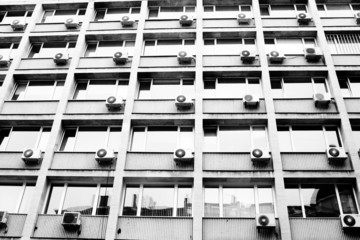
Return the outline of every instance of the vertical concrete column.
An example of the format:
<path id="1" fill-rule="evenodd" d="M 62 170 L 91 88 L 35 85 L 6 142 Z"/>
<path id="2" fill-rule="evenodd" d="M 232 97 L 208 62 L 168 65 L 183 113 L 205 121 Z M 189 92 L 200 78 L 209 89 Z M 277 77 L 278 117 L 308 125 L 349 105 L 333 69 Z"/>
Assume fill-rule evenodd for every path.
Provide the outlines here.
<path id="1" fill-rule="evenodd" d="M 261 65 L 262 81 L 262 85 L 265 97 L 265 102 L 267 111 L 269 143 L 270 143 L 271 154 L 273 162 L 276 199 L 277 212 L 279 219 L 281 230 L 281 239 L 291 239 L 291 232 L 289 219 L 287 209 L 285 198 L 286 198 L 284 180 L 281 157 L 279 146 L 277 130 L 276 116 L 273 101 L 271 94 L 270 74 L 267 59 L 267 55 L 265 46 L 264 35 L 264 28 L 262 27 L 262 23 L 259 4 L 258 0 L 253 0 L 252 3 L 256 27 L 256 39 L 259 55 Z"/>
<path id="2" fill-rule="evenodd" d="M 128 92 L 127 96 L 125 109 L 122 124 L 121 143 L 122 143 L 118 150 L 117 164 L 114 176 L 113 190 L 113 194 L 110 205 L 110 210 L 105 239 L 110 240 L 116 239 L 118 216 L 119 218 L 121 207 L 121 200 L 124 193 L 124 177 L 127 152 L 131 133 L 131 120 L 133 107 L 138 84 L 137 85 L 138 72 L 143 42 L 143 35 L 148 8 L 148 1 L 142 1 L 141 4 L 140 17 L 136 33 L 136 37 L 134 51 L 130 73 Z"/>
<path id="3" fill-rule="evenodd" d="M 38 214 L 42 211 L 45 201 L 46 189 L 48 185 L 47 179 L 48 171 L 51 166 L 52 159 L 54 154 L 54 150 L 58 148 L 57 144 L 62 133 L 62 117 L 67 105 L 68 97 L 72 89 L 74 78 L 74 73 L 79 61 L 82 51 L 75 51 L 70 63 L 69 69 L 68 69 L 62 96 L 59 102 L 52 126 L 48 144 L 47 145 L 41 167 L 38 173 L 38 177 L 32 198 L 31 203 L 24 227 L 22 240 L 29 240 L 33 234 Z M 84 49 L 86 44 L 85 39 L 85 34 L 89 24 L 89 18 L 93 15 L 94 7 L 94 2 L 89 0 L 84 20 L 87 19 L 82 24 L 76 44 L 76 49 Z M 41 12 L 36 14 L 42 14 L 41 3 L 37 4 L 37 11 Z"/>
<path id="4" fill-rule="evenodd" d="M 338 109 L 341 122 L 340 127 L 341 133 L 343 137 L 344 146 L 350 157 L 354 171 L 355 176 L 358 190 L 360 189 L 360 164 L 359 159 L 358 150 L 354 141 L 350 122 L 348 113 L 347 112 L 345 102 L 342 95 L 336 72 L 336 70 L 331 54 L 330 48 L 327 43 L 326 37 L 317 8 L 315 1 L 309 1 L 308 6 L 313 18 L 316 27 L 317 35 L 317 40 L 319 45 L 323 52 L 328 71 L 328 82 L 332 91 L 332 96 L 335 100 Z M 357 190 L 358 199 L 360 199 L 360 194 Z"/>
<path id="5" fill-rule="evenodd" d="M 193 239 L 202 240 L 202 218 L 204 214 L 203 211 L 204 207 L 203 206 L 203 158 L 202 152 L 203 138 L 203 111 L 202 107 L 203 89 L 203 33 L 203 0 L 197 0 L 196 13 L 196 57 L 195 80 L 195 115 L 194 138 L 195 147 L 194 168 L 193 198 Z"/>

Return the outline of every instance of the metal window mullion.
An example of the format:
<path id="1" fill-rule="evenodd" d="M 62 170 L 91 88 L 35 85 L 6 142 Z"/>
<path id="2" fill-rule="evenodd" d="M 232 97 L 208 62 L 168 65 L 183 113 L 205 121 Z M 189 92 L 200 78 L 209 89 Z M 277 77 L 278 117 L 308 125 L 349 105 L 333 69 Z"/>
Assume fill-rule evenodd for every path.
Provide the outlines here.
<path id="1" fill-rule="evenodd" d="M 253 131 L 253 126 L 249 126 L 250 136 L 251 148 L 255 147 L 254 146 Z"/>
<path id="2" fill-rule="evenodd" d="M 107 147 L 108 147 L 109 142 L 110 134 L 111 127 L 109 125 L 107 128 L 106 135 L 104 141 L 104 146 Z"/>
<path id="3" fill-rule="evenodd" d="M 57 82 L 55 79 L 54 83 L 51 96 L 52 97 L 50 97 L 52 101 L 54 98 L 55 91 L 56 91 Z"/>
<path id="4" fill-rule="evenodd" d="M 119 89 L 119 87 L 120 79 L 116 79 L 115 84 L 114 96 L 117 97 Z"/>
<path id="5" fill-rule="evenodd" d="M 258 214 L 260 213 L 259 204 L 259 199 L 258 190 L 258 186 L 256 185 L 254 185 L 254 191 L 255 207 L 255 213 Z"/>
<path id="6" fill-rule="evenodd" d="M 343 142 L 344 144 L 340 130 L 340 129 L 337 125 L 336 127 L 336 133 L 339 138 L 338 141 L 339 139 L 339 145 L 341 145 L 341 147 L 345 147 L 344 146 Z"/>
<path id="7" fill-rule="evenodd" d="M 72 151 L 74 152 L 76 148 L 77 140 L 79 129 L 79 127 L 76 127 L 76 131 L 75 136 L 74 143 Z"/>
<path id="8" fill-rule="evenodd" d="M 141 212 L 142 204 L 142 200 L 144 185 L 142 184 L 140 184 L 139 191 L 139 195 L 138 202 L 137 207 L 138 205 L 136 216 L 140 216 Z"/>
<path id="9" fill-rule="evenodd" d="M 38 148 L 39 146 L 39 145 L 42 135 L 43 131 L 43 127 L 40 127 L 40 130 L 38 134 L 37 138 L 35 142 L 35 146 L 33 147 Z"/>
<path id="10" fill-rule="evenodd" d="M 177 213 L 178 197 L 178 184 L 175 184 L 174 189 L 174 193 L 173 208 L 173 212 L 172 216 L 175 217 L 176 217 Z"/>
<path id="11" fill-rule="evenodd" d="M 359 215 L 360 212 L 360 208 L 356 192 L 354 187 L 352 185 L 352 192 L 354 197 L 356 208 L 357 206 L 357 211 Z"/>
<path id="12" fill-rule="evenodd" d="M 100 196 L 101 184 L 97 184 L 97 187 L 94 201 L 93 206 L 92 212 L 91 215 L 96 215 L 96 211 L 98 204 L 98 203 Z"/>
<path id="13" fill-rule="evenodd" d="M 304 200 L 302 194 L 302 189 L 300 183 L 298 186 L 298 191 L 300 199 L 300 201 L 302 212 L 303 218 L 306 218 L 306 213 L 305 209 Z"/>
<path id="14" fill-rule="evenodd" d="M 26 87 L 24 91 L 23 97 L 18 99 L 19 100 L 26 100 L 26 97 L 29 86 L 30 81 L 27 81 Z M 20 98 L 20 95 L 19 96 Z"/>
<path id="15" fill-rule="evenodd" d="M 64 185 L 64 189 L 59 203 L 58 214 L 61 215 L 62 213 L 64 202 L 65 202 L 65 198 L 67 193 L 68 183 L 65 183 Z"/>
<path id="16" fill-rule="evenodd" d="M 272 193 L 273 202 L 274 208 L 274 213 L 276 218 L 278 217 L 277 210 L 276 197 L 275 190 L 274 186 L 271 187 Z"/>
<path id="17" fill-rule="evenodd" d="M 293 152 L 296 152 L 296 148 L 294 143 L 293 134 L 292 126 L 291 125 L 287 127 L 289 127 L 289 132 L 291 143 L 292 148 L 291 146 L 291 148 Z"/>
<path id="18" fill-rule="evenodd" d="M 268 133 L 267 126 L 264 126 L 265 138 L 266 138 L 267 150 L 270 150 L 269 136 Z"/>
<path id="19" fill-rule="evenodd" d="M 221 126 L 217 125 L 216 134 L 216 146 L 217 152 L 220 152 L 220 140 L 221 142 L 220 135 L 220 127 Z"/>
<path id="20" fill-rule="evenodd" d="M 224 186 L 220 185 L 218 190 L 219 204 L 219 211 L 220 217 L 223 217 L 223 187 Z"/>
<path id="21" fill-rule="evenodd" d="M 337 184 L 334 184 L 335 192 L 338 203 L 339 208 L 340 212 L 340 216 L 341 214 L 342 216 L 343 212 L 341 201 L 340 194 L 339 195 Z"/>
<path id="22" fill-rule="evenodd" d="M 90 80 L 91 79 L 87 80 L 86 84 L 85 95 L 86 96 L 84 96 L 87 101 L 88 97 L 88 88 L 90 84 Z"/>
<path id="23" fill-rule="evenodd" d="M 360 43 L 359 39 L 359 35 L 357 34 L 353 34 L 355 35 L 351 35 L 353 36 L 354 46 L 357 51 L 356 53 L 360 53 L 360 48 L 359 43 Z"/>
<path id="24" fill-rule="evenodd" d="M 313 90 L 313 93 L 316 93 L 317 91 L 315 84 L 314 78 L 312 76 L 311 78 L 311 82 Z"/>
<path id="25" fill-rule="evenodd" d="M 181 127 L 179 126 L 177 126 L 177 147 L 180 148 L 183 146 L 180 146 L 181 140 Z"/>
<path id="26" fill-rule="evenodd" d="M 6 146 L 4 146 L 5 152 L 7 149 L 8 145 L 11 138 L 12 133 L 13 131 L 13 127 L 11 127 L 9 132 L 8 139 L 6 143 Z"/>
<path id="27" fill-rule="evenodd" d="M 329 146 L 327 137 L 326 132 L 326 126 L 322 126 L 324 140 L 325 142 L 325 149 Z"/>
<path id="28" fill-rule="evenodd" d="M 20 192 L 16 206 L 15 211 L 15 213 L 18 213 L 19 212 L 23 197 L 25 192 L 26 186 L 26 182 L 24 182 L 22 186 L 21 192 Z"/>
<path id="29" fill-rule="evenodd" d="M 48 206 L 49 201 L 50 199 L 51 185 L 50 183 L 47 187 L 46 194 L 46 198 L 45 196 L 46 201 L 44 205 L 43 206 L 41 213 L 45 214 L 46 209 Z"/>

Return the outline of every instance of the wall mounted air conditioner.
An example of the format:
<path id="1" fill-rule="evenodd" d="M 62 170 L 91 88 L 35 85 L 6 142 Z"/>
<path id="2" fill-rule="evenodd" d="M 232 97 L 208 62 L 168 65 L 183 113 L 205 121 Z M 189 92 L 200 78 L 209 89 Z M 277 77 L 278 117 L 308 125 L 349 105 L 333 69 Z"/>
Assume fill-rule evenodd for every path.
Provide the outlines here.
<path id="1" fill-rule="evenodd" d="M 9 54 L 4 54 L 0 53 L 0 65 L 1 67 L 5 67 L 9 66 L 10 61 L 10 57 Z"/>
<path id="2" fill-rule="evenodd" d="M 189 109 L 194 105 L 193 100 L 189 98 L 184 95 L 180 95 L 176 97 L 175 102 L 175 106 L 176 106 L 178 110 L 185 110 Z"/>
<path id="3" fill-rule="evenodd" d="M 125 27 L 132 27 L 134 25 L 135 21 L 131 16 L 123 16 L 120 21 L 122 26 Z"/>
<path id="4" fill-rule="evenodd" d="M 355 17 L 357 25 L 358 24 L 360 24 L 360 12 L 356 12 L 358 13 L 355 13 Z"/>
<path id="5" fill-rule="evenodd" d="M 260 99 L 259 101 L 259 96 L 252 94 L 245 94 L 243 97 L 243 101 L 245 108 L 257 108 L 259 105 Z"/>
<path id="6" fill-rule="evenodd" d="M 328 162 L 331 164 L 336 164 L 340 165 L 344 163 L 344 162 L 348 157 L 344 148 L 331 145 L 331 146 L 328 147 L 326 151 Z"/>
<path id="7" fill-rule="evenodd" d="M 255 51 L 243 50 L 242 50 L 240 54 L 240 58 L 243 63 L 251 63 L 255 61 L 256 55 Z"/>
<path id="8" fill-rule="evenodd" d="M 75 29 L 79 27 L 79 20 L 75 17 L 70 17 L 72 18 L 67 18 L 65 22 L 65 25 L 67 29 Z"/>
<path id="9" fill-rule="evenodd" d="M 360 230 L 360 214 L 344 214 L 340 216 L 341 220 L 342 228 L 345 232 L 348 231 L 353 231 L 355 232 Z"/>
<path id="10" fill-rule="evenodd" d="M 30 149 L 25 149 L 22 154 L 22 159 L 25 163 L 26 164 L 30 164 L 28 165 L 35 164 L 39 164 L 39 163 L 42 159 L 42 153 L 40 149 L 28 148 Z"/>
<path id="11" fill-rule="evenodd" d="M 6 228 L 7 226 L 8 216 L 8 212 L 6 211 L 0 211 L 0 229 L 2 228 Z"/>
<path id="12" fill-rule="evenodd" d="M 194 157 L 192 149 L 186 148 L 178 148 L 180 149 L 176 149 L 173 154 L 174 161 L 177 163 L 189 163 L 193 161 Z"/>
<path id="13" fill-rule="evenodd" d="M 330 93 L 316 93 L 313 95 L 313 99 L 316 107 L 319 108 L 327 108 L 329 105 L 331 101 L 331 98 Z"/>
<path id="14" fill-rule="evenodd" d="M 304 48 L 304 54 L 307 61 L 312 62 L 316 62 L 320 60 L 323 56 L 323 54 L 320 49 L 321 48 L 315 47 Z"/>
<path id="15" fill-rule="evenodd" d="M 297 16 L 297 20 L 300 26 L 301 25 L 308 25 L 312 20 L 312 19 L 308 13 L 301 12 L 303 13 L 298 13 Z"/>
<path id="16" fill-rule="evenodd" d="M 65 52 L 59 52 L 55 54 L 53 59 L 56 64 L 59 65 L 66 65 L 68 63 L 69 59 L 69 54 Z"/>
<path id="17" fill-rule="evenodd" d="M 125 104 L 125 100 L 121 97 L 120 97 L 111 96 L 106 99 L 106 106 L 109 111 L 118 111 L 122 109 L 124 109 Z"/>
<path id="18" fill-rule="evenodd" d="M 283 62 L 285 58 L 284 54 L 279 51 L 274 50 L 269 53 L 269 61 L 272 63 L 281 63 Z"/>
<path id="19" fill-rule="evenodd" d="M 127 63 L 128 59 L 128 55 L 127 53 L 123 51 L 122 52 L 118 51 L 120 52 L 116 52 L 113 56 L 113 60 L 116 64 L 123 65 Z"/>
<path id="20" fill-rule="evenodd" d="M 103 165 L 107 164 L 111 164 L 115 159 L 115 154 L 113 149 L 103 148 L 102 148 L 98 150 L 97 151 L 95 154 L 95 159 L 99 164 Z"/>
<path id="21" fill-rule="evenodd" d="M 268 149 L 258 148 L 257 149 L 256 147 L 251 150 L 251 159 L 253 163 L 268 163 L 270 161 L 271 157 Z"/>
<path id="22" fill-rule="evenodd" d="M 183 15 L 179 18 L 179 22 L 181 26 L 191 26 L 194 22 L 194 17 L 189 15 L 183 14 L 185 15 Z"/>
<path id="23" fill-rule="evenodd" d="M 74 230 L 78 230 L 80 228 L 81 224 L 81 214 L 78 212 L 65 212 L 63 215 L 63 217 L 61 223 L 65 230 L 70 230 L 70 231 Z"/>
<path id="24" fill-rule="evenodd" d="M 264 213 L 260 214 L 256 214 L 256 225 L 257 229 L 262 229 L 275 228 L 276 226 L 276 224 L 275 215 L 271 213 Z"/>
<path id="25" fill-rule="evenodd" d="M 251 22 L 251 18 L 246 15 L 248 14 L 241 12 L 239 14 L 238 12 L 237 19 L 238 24 L 250 24 Z"/>
<path id="26" fill-rule="evenodd" d="M 26 25 L 25 19 L 16 19 L 11 22 L 11 26 L 14 31 L 17 30 L 24 30 Z"/>
<path id="27" fill-rule="evenodd" d="M 193 55 L 191 55 L 185 51 L 180 51 L 177 56 L 177 57 L 179 64 L 191 64 L 194 59 Z"/>

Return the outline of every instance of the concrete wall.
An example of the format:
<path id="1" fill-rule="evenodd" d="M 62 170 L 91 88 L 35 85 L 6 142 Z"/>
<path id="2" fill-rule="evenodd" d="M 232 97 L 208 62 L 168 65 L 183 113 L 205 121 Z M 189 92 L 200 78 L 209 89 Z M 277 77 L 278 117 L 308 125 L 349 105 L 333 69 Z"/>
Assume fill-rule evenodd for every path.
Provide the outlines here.
<path id="1" fill-rule="evenodd" d="M 348 113 L 360 113 L 360 98 L 347 98 L 349 99 L 344 99 L 346 107 Z"/>
<path id="2" fill-rule="evenodd" d="M 136 30 L 138 25 L 137 21 L 132 27 L 122 27 L 122 25 L 120 21 L 97 21 L 95 22 L 90 22 L 89 26 L 88 31 L 98 31 L 117 30 L 124 30 L 122 31 L 131 30 Z"/>
<path id="3" fill-rule="evenodd" d="M 24 70 L 43 69 L 68 69 L 70 64 L 71 64 L 71 58 L 69 61 L 66 65 L 56 65 L 53 60 L 54 59 L 46 58 L 23 58 L 20 63 L 17 69 L 20 70 Z"/>
<path id="4" fill-rule="evenodd" d="M 319 108 L 315 107 L 315 103 L 314 103 L 313 99 L 274 99 L 274 105 L 276 113 L 338 113 L 335 102 L 331 102 L 328 108 Z"/>
<path id="5" fill-rule="evenodd" d="M 88 69 L 107 68 L 130 68 L 131 66 L 131 58 L 129 58 L 129 60 L 126 64 L 122 65 L 118 65 L 113 61 L 112 57 L 81 57 L 77 68 L 82 69 Z"/>
<path id="6" fill-rule="evenodd" d="M 58 104 L 59 101 L 10 101 L 6 101 L 3 106 L 2 111 L 1 109 L 1 114 L 55 114 Z"/>
<path id="7" fill-rule="evenodd" d="M 257 113 L 266 113 L 265 102 L 264 100 L 260 100 L 259 105 L 257 108 L 245 108 L 243 101 L 244 100 L 238 99 L 204 99 L 203 102 L 203 112 L 206 113 L 240 113 L 244 114 Z"/>
<path id="8" fill-rule="evenodd" d="M 3 228 L 0 232 L 0 237 L 3 238 L 20 238 L 22 235 L 22 233 L 26 218 L 26 214 L 9 214 L 8 218 L 7 227 L 7 233 Z"/>
<path id="9" fill-rule="evenodd" d="M 21 159 L 22 155 L 22 151 L 17 152 L 13 152 L 7 151 L 6 152 L 2 151 L 1 153 L 0 151 L 0 169 L 15 169 L 32 170 L 36 170 L 40 169 L 41 163 L 37 165 L 26 165 L 24 161 Z"/>
<path id="10" fill-rule="evenodd" d="M 107 108 L 105 103 L 106 103 L 105 99 L 103 100 L 69 100 L 67 106 L 66 110 L 66 114 L 122 114 L 124 113 L 124 109 L 123 109 L 116 111 L 109 111 Z"/>
<path id="11" fill-rule="evenodd" d="M 67 29 L 64 23 L 37 23 L 35 27 L 35 28 L 31 31 L 35 33 L 44 32 L 79 32 L 81 27 L 80 25 L 77 29 Z"/>
<path id="12" fill-rule="evenodd" d="M 133 113 L 145 113 L 150 114 L 148 113 L 157 114 L 175 114 L 194 113 L 195 111 L 194 106 L 189 109 L 180 110 L 179 111 L 175 105 L 175 100 L 136 100 L 134 103 Z M 174 98 L 176 97 L 175 95 Z"/>

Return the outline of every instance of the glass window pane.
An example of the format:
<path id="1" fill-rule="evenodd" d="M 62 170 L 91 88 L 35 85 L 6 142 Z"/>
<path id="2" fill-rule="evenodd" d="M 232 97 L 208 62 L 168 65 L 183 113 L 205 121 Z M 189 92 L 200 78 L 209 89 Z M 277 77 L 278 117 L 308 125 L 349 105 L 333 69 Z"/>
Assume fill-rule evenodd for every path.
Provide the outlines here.
<path id="1" fill-rule="evenodd" d="M 62 81 L 56 83 L 55 91 L 52 98 L 54 100 L 60 100 L 64 86 L 64 82 Z"/>
<path id="2" fill-rule="evenodd" d="M 260 83 L 260 80 L 258 79 L 248 79 L 248 92 L 252 94 L 256 95 L 260 97 L 262 97 L 262 91 Z"/>
<path id="3" fill-rule="evenodd" d="M 181 127 L 180 133 L 180 137 L 179 141 L 180 141 L 178 145 L 181 148 L 185 148 L 194 149 L 194 137 L 192 129 L 192 127 Z"/>
<path id="4" fill-rule="evenodd" d="M 99 149 L 104 147 L 105 142 L 105 138 L 107 134 L 107 129 L 103 127 L 90 128 L 80 127 L 78 132 L 77 134 L 75 147 L 74 151 L 86 151 L 95 152 Z"/>
<path id="5" fill-rule="evenodd" d="M 60 151 L 73 151 L 75 143 L 76 129 L 68 129 L 64 131 L 66 132 L 65 133 L 63 139 L 62 144 L 60 148 Z"/>
<path id="6" fill-rule="evenodd" d="M 252 135 L 253 147 L 260 148 L 268 148 L 268 143 L 266 134 L 265 127 L 253 127 L 252 131 Z"/>
<path id="7" fill-rule="evenodd" d="M 11 213 L 15 213 L 16 211 L 17 204 L 19 200 L 22 189 L 22 186 L 12 186 L 0 185 L 0 192 L 2 193 L 6 193 L 6 197 L 0 197 L 0 211 L 7 211 Z"/>
<path id="8" fill-rule="evenodd" d="M 217 128 L 215 127 L 212 127 L 208 128 L 204 128 L 204 133 L 203 150 L 205 152 L 214 152 L 218 151 L 217 146 Z"/>
<path id="9" fill-rule="evenodd" d="M 352 126 L 352 131 L 354 138 L 353 138 L 355 142 L 357 149 L 360 149 L 360 126 Z M 1 146 L 2 148 L 2 145 Z"/>
<path id="10" fill-rule="evenodd" d="M 131 147 L 131 151 L 145 151 L 146 141 L 146 137 L 145 128 L 134 128 L 133 131 L 132 143 Z"/>
<path id="11" fill-rule="evenodd" d="M 86 94 L 87 82 L 85 83 L 79 83 L 77 84 L 73 99 L 86 99 Z"/>
<path id="12" fill-rule="evenodd" d="M 249 127 L 238 127 L 226 126 L 222 126 L 220 127 L 219 136 L 219 147 L 221 152 L 233 152 L 231 151 L 238 152 L 250 152 L 251 146 L 251 142 L 250 131 Z"/>
<path id="13" fill-rule="evenodd" d="M 325 184 L 323 185 L 302 185 L 302 189 L 301 191 L 304 203 L 306 217 L 338 217 L 340 213 L 335 191 L 334 185 L 329 185 Z"/>
<path id="14" fill-rule="evenodd" d="M 177 209 L 177 215 L 175 216 L 192 216 L 192 190 L 191 188 L 183 187 L 179 187 L 178 190 Z"/>
<path id="15" fill-rule="evenodd" d="M 274 17 L 284 18 L 291 17 L 295 17 L 296 15 L 295 8 L 294 10 L 294 5 L 271 5 L 271 16 Z"/>
<path id="16" fill-rule="evenodd" d="M 146 142 L 146 151 L 163 152 L 173 152 L 174 150 L 177 146 L 177 138 L 178 134 L 177 131 L 177 127 L 148 127 L 147 137 Z"/>
<path id="17" fill-rule="evenodd" d="M 100 193 L 97 204 L 96 215 L 109 215 L 110 206 L 110 202 L 112 194 L 112 188 L 110 187 L 101 187 L 100 189 Z"/>
<path id="18" fill-rule="evenodd" d="M 48 201 L 47 207 L 46 214 L 59 214 L 59 207 L 64 188 L 63 186 L 52 186 L 50 192 L 50 197 Z"/>
<path id="19" fill-rule="evenodd" d="M 114 95 L 116 87 L 116 81 L 114 80 L 92 80 L 87 87 L 87 99 L 106 99 L 110 96 Z"/>
<path id="20" fill-rule="evenodd" d="M 220 215 L 219 195 L 219 191 L 218 188 L 205 188 L 204 195 L 205 193 L 204 200 L 204 216 L 207 217 L 219 217 Z"/>
<path id="21" fill-rule="evenodd" d="M 317 151 L 322 152 L 326 150 L 325 143 L 324 134 L 322 129 L 319 125 L 319 127 L 307 127 L 293 126 L 292 130 L 292 137 L 294 145 L 294 150 L 297 151 L 301 151 L 308 152 Z"/>
<path id="22" fill-rule="evenodd" d="M 22 100 L 24 99 L 24 95 L 26 88 L 27 84 L 26 83 L 22 83 L 17 85 L 16 90 L 11 100 Z"/>
<path id="23" fill-rule="evenodd" d="M 313 98 L 314 90 L 310 79 L 284 79 L 284 87 L 283 85 L 284 93 L 286 98 Z"/>
<path id="24" fill-rule="evenodd" d="M 96 195 L 96 186 L 91 187 L 79 186 L 68 186 L 65 197 L 64 204 L 62 209 L 62 213 L 67 212 L 79 212 L 84 215 L 91 215 L 92 213 L 94 203 Z"/>
<path id="25" fill-rule="evenodd" d="M 5 151 L 7 144 L 9 139 L 10 129 L 0 129 L 0 151 Z"/>
<path id="26" fill-rule="evenodd" d="M 120 149 L 121 139 L 121 128 L 118 127 L 114 128 L 115 127 L 111 128 L 109 135 L 108 144 L 108 148 L 115 150 L 113 151 L 118 151 L 119 147 Z"/>
<path id="27" fill-rule="evenodd" d="M 318 93 L 327 93 L 328 91 L 326 85 L 325 79 L 314 79 L 315 91 Z"/>
<path id="28" fill-rule="evenodd" d="M 40 128 L 14 128 L 10 135 L 6 150 L 9 151 L 22 151 L 26 149 L 27 148 L 31 148 L 35 147 L 37 139 L 39 135 L 39 132 Z"/>
<path id="29" fill-rule="evenodd" d="M 292 143 L 289 128 L 287 127 L 278 127 L 278 135 L 280 150 L 282 152 L 288 152 L 292 151 Z"/>
<path id="30" fill-rule="evenodd" d="M 285 199 L 288 211 L 289 217 L 301 217 L 303 216 L 302 211 L 299 188 L 297 185 L 289 185 L 291 186 L 286 186 L 285 193 Z"/>
<path id="31" fill-rule="evenodd" d="M 356 205 L 353 189 L 351 185 L 338 185 L 338 189 L 340 197 L 340 199 L 342 207 L 343 214 L 358 214 L 358 211 Z"/>
<path id="32" fill-rule="evenodd" d="M 160 188 L 144 187 L 142 200 L 141 211 L 140 215 L 143 216 L 172 216 L 173 212 L 174 198 L 173 200 L 174 192 L 174 188 Z"/>
<path id="33" fill-rule="evenodd" d="M 351 91 L 353 97 L 360 97 L 360 78 L 355 78 L 355 77 L 353 78 L 349 78 L 350 83 Z"/>
<path id="34" fill-rule="evenodd" d="M 33 186 L 26 186 L 25 189 L 21 202 L 20 209 L 19 208 L 19 213 L 28 213 L 31 202 L 32 196 L 33 198 L 33 194 L 35 187 Z M 0 204 L 1 206 L 1 202 Z"/>
<path id="35" fill-rule="evenodd" d="M 186 79 L 188 80 L 183 80 L 182 91 L 182 95 L 183 93 L 186 97 L 187 96 L 192 99 L 195 97 L 195 91 L 194 80 L 190 79 Z"/>
<path id="36" fill-rule="evenodd" d="M 46 149 L 47 144 L 50 136 L 50 133 L 51 129 L 49 128 L 44 128 L 41 134 L 39 142 L 38 147 L 41 151 L 45 151 Z"/>
<path id="37" fill-rule="evenodd" d="M 340 140 L 340 136 L 339 133 L 337 129 L 337 127 L 326 127 L 325 130 L 326 139 L 329 146 L 331 145 L 340 146 L 341 148 L 342 144 Z"/>
<path id="38" fill-rule="evenodd" d="M 274 206 L 273 197 L 273 193 L 271 188 L 258 188 L 259 208 L 259 212 L 262 213 L 274 213 Z"/>
<path id="39" fill-rule="evenodd" d="M 353 17 L 349 4 L 326 4 L 326 6 L 329 18 L 330 17 Z"/>
<path id="40" fill-rule="evenodd" d="M 25 95 L 24 100 L 50 100 L 52 99 L 52 95 L 54 88 L 54 82 L 48 81 L 31 81 L 28 86 L 26 90 L 26 94 Z"/>
<path id="41" fill-rule="evenodd" d="M 216 94 L 217 98 L 242 98 L 247 92 L 247 91 L 244 78 L 220 78 L 219 80 L 218 78 L 218 83 L 216 86 Z"/>
<path id="42" fill-rule="evenodd" d="M 125 194 L 125 198 L 122 215 L 127 216 L 136 216 L 137 212 L 138 205 L 139 189 L 138 187 L 126 187 Z"/>
<path id="43" fill-rule="evenodd" d="M 224 217 L 255 217 L 255 210 L 254 189 L 252 188 L 224 188 L 223 191 L 223 213 Z"/>
<path id="44" fill-rule="evenodd" d="M 175 99 L 176 97 L 180 92 L 180 80 L 175 80 L 177 79 L 171 80 L 165 80 L 161 79 L 163 80 L 153 80 L 153 84 L 151 87 L 151 98 L 154 99 Z"/>
<path id="45" fill-rule="evenodd" d="M 116 97 L 120 98 L 125 99 L 127 98 L 128 86 L 128 81 L 118 81 L 118 83 Z"/>
<path id="46" fill-rule="evenodd" d="M 277 39 L 277 46 L 278 50 L 279 50 L 285 54 L 303 54 L 303 44 L 301 39 L 300 38 L 296 39 L 285 39 L 281 38 L 283 39 Z"/>

